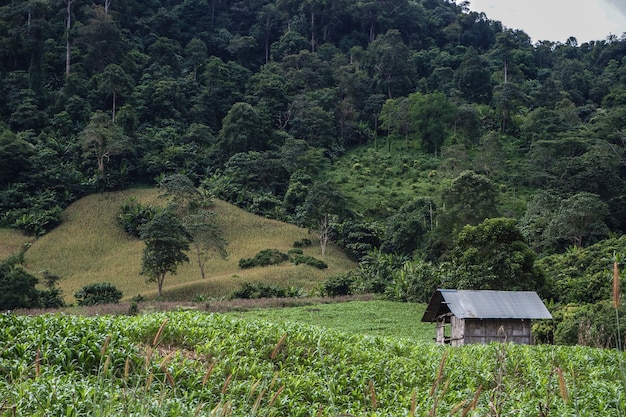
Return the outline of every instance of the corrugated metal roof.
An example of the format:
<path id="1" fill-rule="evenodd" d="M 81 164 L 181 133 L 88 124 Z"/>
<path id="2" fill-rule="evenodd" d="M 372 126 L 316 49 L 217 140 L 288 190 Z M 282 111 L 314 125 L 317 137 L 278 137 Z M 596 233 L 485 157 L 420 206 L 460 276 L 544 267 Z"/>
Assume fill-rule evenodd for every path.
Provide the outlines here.
<path id="1" fill-rule="evenodd" d="M 462 319 L 474 318 L 479 319 L 492 319 L 496 318 L 511 319 L 552 319 L 551 315 L 537 294 L 531 291 L 505 291 L 483 290 L 461 290 L 439 289 L 433 295 L 421 321 L 433 321 L 439 316 L 449 312 Z"/>

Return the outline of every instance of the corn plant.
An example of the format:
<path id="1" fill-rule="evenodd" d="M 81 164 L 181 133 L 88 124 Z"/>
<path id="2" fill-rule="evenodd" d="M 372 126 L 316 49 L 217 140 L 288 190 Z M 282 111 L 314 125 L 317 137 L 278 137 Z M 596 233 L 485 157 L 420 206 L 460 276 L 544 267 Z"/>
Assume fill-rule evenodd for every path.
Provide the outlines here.
<path id="1" fill-rule="evenodd" d="M 335 416 L 339 415 L 398 416 L 614 415 L 624 415 L 626 403 L 620 372 L 621 351 L 574 346 L 470 345 L 457 348 L 444 347 L 407 338 L 390 338 L 354 335 L 293 322 L 278 324 L 194 311 L 181 311 L 133 316 L 82 317 L 63 315 L 26 316 L 0 315 L 0 416 Z"/>

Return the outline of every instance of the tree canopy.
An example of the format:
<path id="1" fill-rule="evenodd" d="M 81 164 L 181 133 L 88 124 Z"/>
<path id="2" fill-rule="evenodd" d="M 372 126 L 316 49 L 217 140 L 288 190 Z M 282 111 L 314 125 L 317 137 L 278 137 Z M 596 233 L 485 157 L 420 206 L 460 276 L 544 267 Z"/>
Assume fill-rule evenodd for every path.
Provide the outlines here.
<path id="1" fill-rule="evenodd" d="M 371 248 L 390 256 L 413 255 L 438 264 L 454 257 L 468 270 L 485 267 L 481 258 L 458 246 L 479 239 L 464 228 L 478 227 L 477 235 L 490 234 L 489 218 L 516 218 L 520 231 L 539 258 L 580 250 L 626 232 L 626 130 L 626 36 L 622 34 L 579 44 L 576 40 L 532 42 L 526 33 L 468 9 L 467 3 L 442 0 L 278 1 L 230 2 L 190 0 L 110 1 L 82 0 L 37 1 L 7 0 L 0 7 L 0 168 L 0 223 L 39 237 L 62 222 L 62 210 L 77 199 L 91 193 L 159 184 L 164 178 L 184 177 L 192 186 L 253 213 L 318 229 L 323 239 L 332 239 L 362 260 Z M 148 274 L 160 280 L 186 258 L 179 256 L 157 265 L 158 244 L 173 245 L 178 256 L 190 242 L 184 225 L 211 225 L 211 218 L 181 220 L 194 212 L 179 201 L 177 219 L 158 216 L 179 240 L 167 243 L 151 230 Z M 219 252 L 220 241 L 210 228 L 198 230 L 194 238 L 213 236 Z M 524 275 L 527 265 L 521 260 L 510 268 Z M 527 254 L 521 246 L 510 253 Z"/>
<path id="2" fill-rule="evenodd" d="M 456 245 L 450 261 L 454 268 L 448 283 L 452 288 L 465 289 L 518 290 L 530 290 L 535 291 L 541 289 L 545 279 L 542 271 L 535 266 L 536 254 L 526 243 L 521 233 L 517 227 L 516 219 L 500 218 L 491 218 L 475 226 L 465 226 L 455 241 Z"/>

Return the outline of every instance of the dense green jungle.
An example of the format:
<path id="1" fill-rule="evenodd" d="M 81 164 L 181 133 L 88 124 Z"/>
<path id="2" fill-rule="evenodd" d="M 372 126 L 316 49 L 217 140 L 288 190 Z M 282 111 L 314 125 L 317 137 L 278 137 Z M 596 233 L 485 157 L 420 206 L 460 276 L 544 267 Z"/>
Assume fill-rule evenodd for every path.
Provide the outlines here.
<path id="1" fill-rule="evenodd" d="M 626 214 L 626 34 L 581 44 L 573 36 L 563 42 L 532 41 L 526 33 L 469 10 L 469 3 L 440 0 L 244 0 L 1 0 L 0 5 L 0 173 L 0 227 L 16 229 L 35 237 L 44 235 L 62 223 L 62 210 L 79 198 L 96 193 L 157 185 L 175 175 L 184 176 L 206 194 L 262 216 L 314 230 L 321 242 L 333 241 L 359 264 L 358 270 L 335 277 L 324 285 L 328 293 L 375 292 L 395 300 L 424 302 L 435 287 L 535 290 L 546 300 L 557 321 L 536 327 L 539 341 L 607 346 L 619 345 L 612 280 L 621 270 L 626 252 Z M 10 283 L 19 269 L 19 256 L 0 264 L 0 281 L 5 294 L 15 291 Z"/>

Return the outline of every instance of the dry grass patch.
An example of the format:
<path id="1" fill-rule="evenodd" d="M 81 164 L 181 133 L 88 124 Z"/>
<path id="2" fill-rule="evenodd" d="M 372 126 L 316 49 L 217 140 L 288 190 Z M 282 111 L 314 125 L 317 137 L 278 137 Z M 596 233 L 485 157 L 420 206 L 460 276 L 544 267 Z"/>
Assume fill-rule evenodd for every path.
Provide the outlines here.
<path id="1" fill-rule="evenodd" d="M 0 260 L 6 259 L 8 257 L 19 253 L 22 248 L 26 245 L 33 242 L 35 239 L 31 237 L 26 236 L 17 230 L 11 229 L 0 229 Z"/>
<path id="2" fill-rule="evenodd" d="M 276 285 L 301 287 L 311 289 L 324 279 L 356 267 L 338 248 L 330 246 L 322 259 L 318 241 L 306 229 L 251 214 L 222 201 L 217 200 L 214 207 L 216 218 L 228 242 L 228 256 L 225 260 L 215 255 L 206 263 L 207 278 L 203 280 L 192 253 L 188 254 L 192 262 L 180 266 L 177 275 L 167 275 L 164 285 L 164 298 L 169 299 L 191 299 L 196 296 L 222 297 L 229 294 L 244 282 L 262 282 Z M 161 205 L 165 203 L 154 189 L 133 189 L 121 192 L 97 194 L 86 197 L 69 206 L 64 212 L 62 225 L 33 243 L 32 247 L 26 252 L 26 266 L 31 273 L 40 276 L 41 271 L 46 270 L 61 277 L 60 284 L 67 302 L 74 302 L 73 294 L 85 285 L 98 282 L 110 282 L 124 293 L 124 300 L 140 294 L 148 298 L 156 298 L 156 283 L 145 283 L 145 276 L 140 275 L 143 242 L 129 237 L 117 226 L 116 218 L 122 203 L 131 197 L 144 204 Z M 238 265 L 240 258 L 252 258 L 261 250 L 270 248 L 286 252 L 293 247 L 293 243 L 304 238 L 312 240 L 314 245 L 304 249 L 304 253 L 324 260 L 330 267 L 323 271 L 304 265 L 285 264 L 277 266 L 241 270 Z"/>

